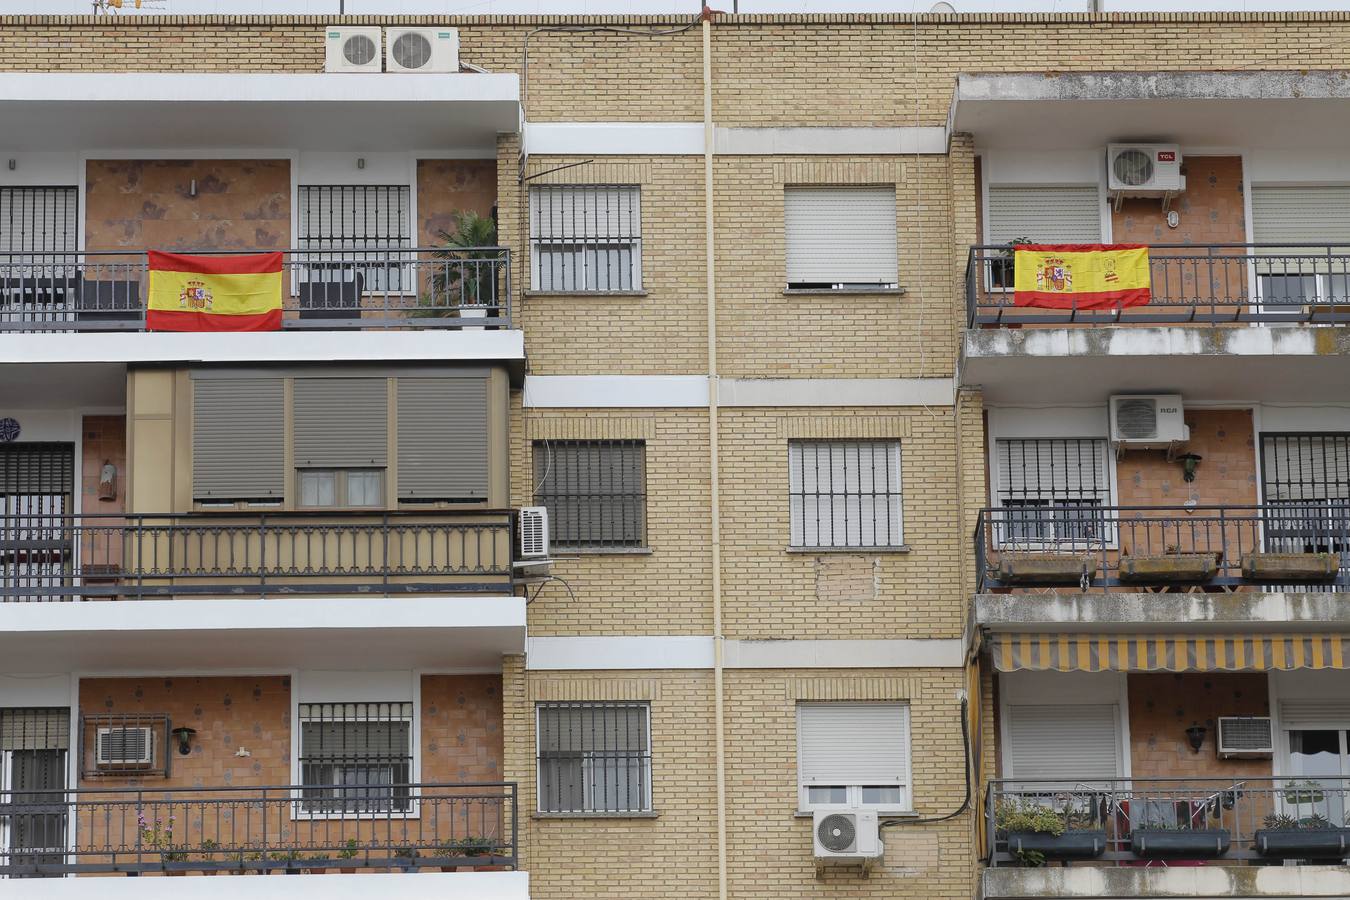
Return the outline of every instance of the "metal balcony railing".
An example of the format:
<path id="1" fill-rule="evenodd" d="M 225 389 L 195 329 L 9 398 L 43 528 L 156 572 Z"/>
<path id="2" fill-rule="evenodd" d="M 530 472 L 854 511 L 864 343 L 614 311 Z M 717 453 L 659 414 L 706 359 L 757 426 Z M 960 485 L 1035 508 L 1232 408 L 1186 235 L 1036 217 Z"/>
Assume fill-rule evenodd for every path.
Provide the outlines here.
<path id="1" fill-rule="evenodd" d="M 510 250 L 498 247 L 476 248 L 363 248 L 283 251 L 283 324 L 286 329 L 445 328 L 510 328 L 512 311 Z M 0 331 L 145 331 L 148 261 L 146 252 L 12 252 L 0 253 Z M 183 251 L 228 257 L 239 252 Z"/>
<path id="2" fill-rule="evenodd" d="M 1272 502 L 1261 506 L 1221 506 L 1115 507 L 1022 500 L 1022 505 L 981 509 L 973 539 L 978 591 L 1061 585 L 1087 589 L 1113 590 L 1181 586 L 1233 587 L 1243 585 L 1305 589 L 1350 590 L 1350 500 Z"/>
<path id="3" fill-rule="evenodd" d="M 1188 779 L 1096 779 L 1086 782 L 1058 781 L 994 781 L 988 786 L 985 815 L 990 844 L 990 866 L 1107 861 L 1126 866 L 1162 865 L 1201 861 L 1217 864 L 1259 861 L 1270 864 L 1310 862 L 1338 864 L 1350 855 L 1350 778 L 1247 777 Z"/>
<path id="4" fill-rule="evenodd" d="M 256 597 L 295 594 L 386 594 L 499 591 L 510 586 L 512 571 L 512 516 L 510 512 L 459 513 L 455 512 L 228 512 L 0 517 L 0 602 L 151 598 L 190 595 Z"/>
<path id="5" fill-rule="evenodd" d="M 1150 246 L 1151 300 L 1147 305 L 1125 309 L 1041 309 L 1015 305 L 1013 245 L 978 245 L 970 249 L 966 277 L 968 327 L 1065 324 L 1115 325 L 1185 323 L 1217 325 L 1235 323 L 1350 323 L 1350 245 L 1156 244 Z"/>
<path id="6" fill-rule="evenodd" d="M 411 784 L 369 786 L 298 785 L 270 787 L 132 788 L 0 791 L 0 866 L 0 877 L 51 877 L 74 874 L 331 872 L 370 869 L 397 870 L 516 867 L 518 839 L 516 784 L 503 783 Z M 325 798 L 320 806 L 310 799 L 318 793 Z"/>

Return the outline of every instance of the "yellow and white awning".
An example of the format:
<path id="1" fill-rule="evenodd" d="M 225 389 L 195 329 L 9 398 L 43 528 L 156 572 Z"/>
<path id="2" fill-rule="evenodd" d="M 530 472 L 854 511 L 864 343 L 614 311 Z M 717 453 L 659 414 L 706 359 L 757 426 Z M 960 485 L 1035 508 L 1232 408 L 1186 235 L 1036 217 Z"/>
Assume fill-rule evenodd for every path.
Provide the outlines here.
<path id="1" fill-rule="evenodd" d="M 1057 633 L 993 633 L 986 638 L 996 670 L 1004 672 L 1023 670 L 1054 671 L 1163 671 L 1176 672 L 1289 670 L 1294 669 L 1347 669 L 1349 635 L 1277 634 L 1079 634 Z"/>

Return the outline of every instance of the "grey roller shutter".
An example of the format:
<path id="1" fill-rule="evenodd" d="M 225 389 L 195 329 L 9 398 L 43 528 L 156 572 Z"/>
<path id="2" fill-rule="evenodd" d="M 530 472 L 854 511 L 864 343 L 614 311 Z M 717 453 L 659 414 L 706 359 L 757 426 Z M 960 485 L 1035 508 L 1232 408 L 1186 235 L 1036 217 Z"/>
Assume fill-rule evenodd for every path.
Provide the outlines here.
<path id="1" fill-rule="evenodd" d="M 1022 780 L 1060 780 L 1069 783 L 1085 782 L 1120 777 L 1122 769 L 1117 707 L 1113 704 L 1087 705 L 1013 705 L 1008 707 L 1009 748 L 1006 756 L 1007 777 Z"/>
<path id="2" fill-rule="evenodd" d="M 280 378 L 204 378 L 194 380 L 193 441 L 193 493 L 197 500 L 250 500 L 281 499 L 284 491 L 284 381 Z"/>
<path id="3" fill-rule="evenodd" d="M 70 714 L 67 708 L 10 708 L 0 710 L 0 751 L 45 750 L 60 750 L 69 748 Z"/>
<path id="4" fill-rule="evenodd" d="M 1038 243 L 1096 243 L 1101 241 L 1101 200 L 1096 186 L 1079 187 L 989 187 L 986 225 L 990 244 L 1005 244 L 1022 238 Z"/>
<path id="5" fill-rule="evenodd" d="M 1350 728 L 1350 701 L 1336 699 L 1318 700 L 1283 700 L 1280 705 L 1280 727 L 1285 730 L 1342 730 Z"/>
<path id="6" fill-rule="evenodd" d="M 337 468 L 387 466 L 387 380 L 383 378 L 297 378 L 294 383 L 294 462 L 297 467 Z"/>
<path id="7" fill-rule="evenodd" d="M 898 282 L 895 191 L 893 187 L 787 187 L 784 198 L 787 281 L 789 285 L 822 284 L 892 285 Z"/>
<path id="8" fill-rule="evenodd" d="M 398 455 L 397 496 L 404 500 L 483 500 L 487 498 L 488 478 L 488 439 L 487 378 L 479 377 L 407 377 L 398 379 Z"/>

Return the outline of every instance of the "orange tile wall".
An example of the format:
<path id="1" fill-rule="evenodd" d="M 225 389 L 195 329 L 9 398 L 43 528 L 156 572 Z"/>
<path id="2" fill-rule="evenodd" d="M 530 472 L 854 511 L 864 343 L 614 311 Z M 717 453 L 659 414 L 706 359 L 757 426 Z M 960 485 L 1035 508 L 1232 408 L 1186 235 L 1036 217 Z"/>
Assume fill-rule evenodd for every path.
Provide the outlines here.
<path id="1" fill-rule="evenodd" d="M 1272 769 L 1270 759 L 1222 760 L 1216 756 L 1216 719 L 1221 716 L 1242 715 L 1269 716 L 1267 677 L 1264 673 L 1133 673 L 1128 675 L 1130 745 L 1132 774 L 1134 778 L 1270 776 Z M 1185 730 L 1194 724 L 1207 727 L 1205 742 L 1198 754 L 1190 748 Z"/>
<path id="2" fill-rule="evenodd" d="M 500 674 L 463 675 L 437 674 L 423 676 L 421 683 L 422 714 L 421 727 L 422 761 L 422 781 L 427 782 L 494 782 L 502 780 L 503 734 L 502 678 Z"/>
<path id="3" fill-rule="evenodd" d="M 497 160 L 473 160 L 431 159 L 417 161 L 417 183 L 418 239 L 422 246 L 437 246 L 445 242 L 441 231 L 454 233 L 454 217 L 457 212 L 474 211 L 483 216 L 489 216 L 497 198 Z"/>

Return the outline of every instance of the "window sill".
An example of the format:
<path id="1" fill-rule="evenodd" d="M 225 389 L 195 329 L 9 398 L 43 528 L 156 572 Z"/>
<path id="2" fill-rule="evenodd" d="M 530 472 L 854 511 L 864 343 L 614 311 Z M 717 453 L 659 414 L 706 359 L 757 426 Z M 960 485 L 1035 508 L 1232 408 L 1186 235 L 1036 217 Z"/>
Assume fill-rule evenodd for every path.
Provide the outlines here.
<path id="1" fill-rule="evenodd" d="M 571 297 L 643 297 L 648 296 L 648 292 L 644 290 L 612 291 L 578 291 L 524 291 L 523 296 L 527 298 L 535 297 L 542 298 Z"/>
<path id="2" fill-rule="evenodd" d="M 646 820 L 660 818 L 660 813 L 656 811 L 648 811 L 644 812 L 577 812 L 573 813 L 563 812 L 535 812 L 530 818 L 538 820 L 597 819 L 642 819 Z"/>
<path id="3" fill-rule="evenodd" d="M 875 812 L 881 818 L 919 818 L 919 814 L 912 810 L 896 811 L 879 808 L 864 806 L 860 809 Z M 792 816 L 798 819 L 813 818 L 816 811 L 799 809 Z M 841 807 L 823 807 L 817 811 L 824 812 L 847 811 L 860 807 Z"/>
<path id="4" fill-rule="evenodd" d="M 555 560 L 578 556 L 649 556 L 653 554 L 653 550 L 649 547 L 564 547 L 551 547 L 551 552 L 556 551 L 558 555 L 552 557 Z"/>
<path id="5" fill-rule="evenodd" d="M 899 546 L 875 547 L 804 547 L 790 546 L 785 548 L 785 552 L 795 554 L 859 554 L 863 555 L 884 554 L 906 554 L 912 552 L 910 545 L 897 545 Z"/>
<path id="6" fill-rule="evenodd" d="M 782 292 L 783 296 L 806 295 L 877 295 L 900 296 L 907 294 L 907 289 L 903 287 L 891 288 L 785 288 Z"/>

